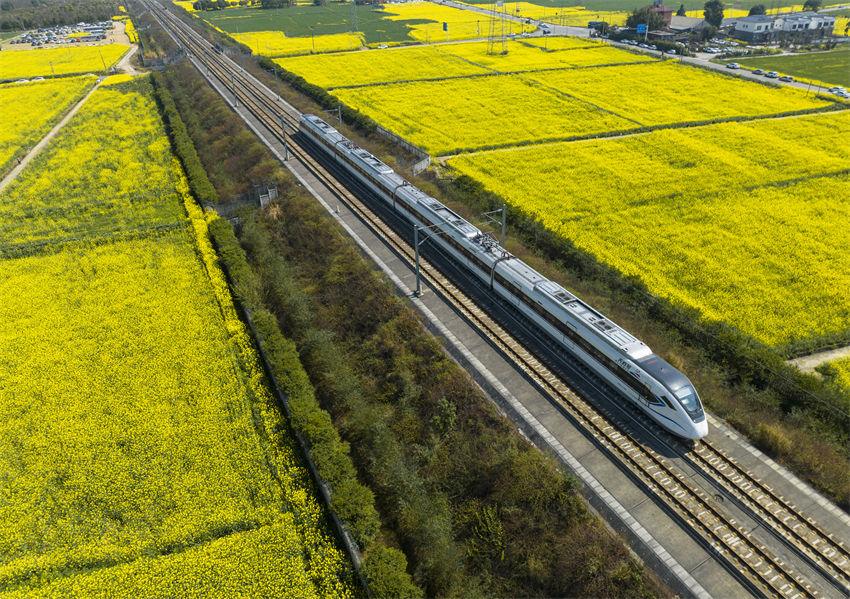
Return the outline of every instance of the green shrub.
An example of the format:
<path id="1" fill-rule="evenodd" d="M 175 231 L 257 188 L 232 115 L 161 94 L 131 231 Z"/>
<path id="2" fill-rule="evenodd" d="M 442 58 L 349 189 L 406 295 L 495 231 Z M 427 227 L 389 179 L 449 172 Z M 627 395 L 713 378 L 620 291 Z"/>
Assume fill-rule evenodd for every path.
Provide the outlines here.
<path id="1" fill-rule="evenodd" d="M 377 599 L 415 599 L 423 596 L 421 589 L 410 583 L 409 577 L 401 575 L 406 569 L 407 564 L 405 556 L 402 552 L 394 548 L 383 546 L 371 552 L 367 555 L 364 565 L 364 572 L 372 592 Z"/>

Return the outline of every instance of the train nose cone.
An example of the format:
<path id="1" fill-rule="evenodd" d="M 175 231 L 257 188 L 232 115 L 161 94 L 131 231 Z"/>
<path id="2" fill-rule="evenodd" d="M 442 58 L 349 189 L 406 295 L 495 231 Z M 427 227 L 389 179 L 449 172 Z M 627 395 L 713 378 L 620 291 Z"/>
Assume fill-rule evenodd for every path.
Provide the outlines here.
<path id="1" fill-rule="evenodd" d="M 694 439 L 700 439 L 704 437 L 708 434 L 708 428 L 707 417 L 700 422 L 693 425 L 694 431 Z"/>

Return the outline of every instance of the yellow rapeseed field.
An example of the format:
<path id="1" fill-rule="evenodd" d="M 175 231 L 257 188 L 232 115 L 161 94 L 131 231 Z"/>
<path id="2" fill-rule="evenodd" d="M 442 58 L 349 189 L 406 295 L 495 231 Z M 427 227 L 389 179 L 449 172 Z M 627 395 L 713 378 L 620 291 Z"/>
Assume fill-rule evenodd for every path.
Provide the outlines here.
<path id="1" fill-rule="evenodd" d="M 635 127 L 633 123 L 581 101 L 509 75 L 492 76 L 431 82 L 409 83 L 335 90 L 333 94 L 348 105 L 358 109 L 394 132 L 435 155 L 501 144 L 512 144 L 547 139 L 560 139 Z"/>
<path id="2" fill-rule="evenodd" d="M 505 198 L 517 209 L 540 218 L 544 225 L 624 273 L 639 277 L 654 293 L 700 310 L 707 318 L 726 321 L 767 344 L 781 346 L 792 342 L 845 331 L 850 325 L 845 290 L 850 288 L 850 253 L 843 250 L 850 241 L 850 203 L 843 200 L 850 194 L 850 178 L 842 174 L 850 161 L 850 149 L 844 141 L 850 134 L 850 113 L 844 112 L 655 132 L 622 138 L 533 146 L 452 158 L 450 164 Z"/>
<path id="3" fill-rule="evenodd" d="M 830 102 L 805 95 L 805 91 L 786 87 L 772 88 L 760 83 L 741 80 L 698 68 L 680 65 L 672 61 L 666 61 L 604 68 L 567 70 L 525 75 L 530 79 L 552 89 L 586 101 L 641 125 L 656 125 L 685 122 L 696 122 L 722 118 L 775 114 L 829 106 Z"/>
<path id="4" fill-rule="evenodd" d="M 96 91 L 58 136 L 0 196 L 0 248 L 63 239 L 71 240 L 134 231 L 139 228 L 174 224 L 182 219 L 182 209 L 175 191 L 177 178 L 170 160 L 170 145 L 152 98 L 143 93 L 127 93 L 122 86 L 110 86 Z"/>
<path id="5" fill-rule="evenodd" d="M 94 84 L 95 76 L 85 76 L 41 81 L 22 84 L 10 84 L 0 85 L 0 106 L 3 112 L 3 125 L 0 129 L 0 176 L 12 167 L 14 161 L 23 155 L 46 134 L 50 127 L 61 118 L 62 114 Z"/>
<path id="6" fill-rule="evenodd" d="M 747 187 L 845 171 L 850 163 L 850 145 L 843 143 L 850 135 L 850 110 L 783 119 L 771 119 L 679 129 L 668 129 L 617 138 L 537 145 L 458 156 L 448 163 L 503 193 L 509 181 L 535 180 L 532 189 L 525 190 L 523 208 L 536 207 L 551 213 L 557 218 L 585 218 L 598 213 L 613 212 L 649 202 L 674 202 L 679 198 L 690 197 L 696 190 L 707 195 L 719 193 L 726 189 Z"/>
<path id="7" fill-rule="evenodd" d="M 253 593 L 258 596 L 349 597 L 352 593 L 350 568 L 325 527 L 323 515 L 262 372 L 258 356 L 238 315 L 207 232 L 208 217 L 194 204 L 178 162 L 172 156 L 146 80 L 137 80 L 99 90 L 55 142 L 60 151 L 31 166 L 9 195 L 35 188 L 51 197 L 51 208 L 26 212 L 26 205 L 14 205 L 27 221 L 25 230 L 42 232 L 41 244 L 4 253 L 0 266 L 0 458 L 4 466 L 4 499 L 0 506 L 0 589 L 30 596 L 171 596 L 185 594 L 187 588 L 200 595 Z M 77 234 L 75 240 L 49 235 L 58 220 Z M 137 127 L 115 135 L 124 125 L 139 122 Z M 111 132 L 112 148 L 98 131 Z"/>
<path id="8" fill-rule="evenodd" d="M 488 15 L 428 2 L 407 2 L 385 6 L 385 12 L 390 13 L 389 20 L 409 21 L 410 35 L 413 39 L 428 43 L 467 39 L 486 38 L 489 34 L 491 19 Z M 506 20 L 504 34 L 517 34 L 527 31 L 533 31 L 535 26 Z M 447 24 L 447 31 L 443 31 L 443 23 Z M 500 24 L 498 32 L 502 31 Z"/>
<path id="9" fill-rule="evenodd" d="M 329 89 L 335 87 L 464 76 L 490 73 L 489 69 L 474 65 L 442 50 L 448 46 L 419 46 L 379 49 L 346 53 L 296 57 L 274 60 L 282 67 L 303 77 L 313 84 Z"/>
<path id="10" fill-rule="evenodd" d="M 310 37 L 287 37 L 282 31 L 258 31 L 260 32 L 234 33 L 227 34 L 237 41 L 249 47 L 255 54 L 271 57 L 275 57 L 354 50 L 362 47 L 364 42 L 362 33 L 344 33 L 321 35 Z"/>
<path id="11" fill-rule="evenodd" d="M 184 597 L 189 589 L 195 592 L 227 597 L 283 597 L 310 599 L 321 597 L 309 580 L 303 566 L 301 543 L 292 525 L 292 515 L 283 513 L 278 523 L 242 532 L 236 532 L 179 552 L 160 556 L 142 557 L 133 562 L 61 579 L 40 588 L 25 587 L 7 595 L 11 597 L 69 597 L 112 598 L 117 596 L 134 597 Z"/>
<path id="12" fill-rule="evenodd" d="M 54 48 L 23 50 L 7 50 L 0 53 L 0 80 L 26 78 L 40 76 L 63 75 L 106 71 L 126 53 L 130 46 L 121 44 L 91 45 L 78 45 Z"/>
<path id="13" fill-rule="evenodd" d="M 582 38 L 567 36 L 554 36 L 548 35 L 548 36 L 524 38 L 520 42 L 527 45 L 532 45 L 553 51 L 560 50 L 570 50 L 579 49 L 604 45 L 604 42 L 587 38 Z"/>
<path id="14" fill-rule="evenodd" d="M 501 13 L 522 18 L 528 18 L 560 25 L 564 25 L 586 27 L 589 21 L 604 21 L 612 25 L 624 25 L 628 12 L 618 11 L 592 10 L 581 6 L 558 7 L 542 5 L 524 1 L 522 2 L 506 2 L 497 10 Z M 493 4 L 485 5 L 478 4 L 477 7 L 485 7 L 492 10 Z"/>
<path id="15" fill-rule="evenodd" d="M 498 72 L 508 73 L 535 70 L 652 61 L 651 57 L 623 51 L 604 44 L 585 41 L 581 47 L 554 51 L 550 51 L 521 42 L 507 42 L 505 54 L 498 44 L 496 53 L 489 53 L 488 42 L 471 42 L 382 49 L 354 53 L 320 56 L 305 56 L 276 60 L 282 67 L 303 77 L 312 83 L 327 88 L 343 87 L 379 83 L 440 79 Z"/>
<path id="16" fill-rule="evenodd" d="M 473 42 L 475 43 L 455 44 L 435 47 L 437 51 L 446 52 L 478 65 L 504 73 L 548 69 L 643 62 L 656 60 L 645 54 L 632 53 L 603 44 L 588 46 L 586 41 L 584 48 L 548 51 L 542 47 L 529 46 L 523 42 L 509 42 L 505 45 L 506 53 L 488 53 L 488 42 Z M 501 45 L 496 45 L 497 50 L 501 50 Z"/>

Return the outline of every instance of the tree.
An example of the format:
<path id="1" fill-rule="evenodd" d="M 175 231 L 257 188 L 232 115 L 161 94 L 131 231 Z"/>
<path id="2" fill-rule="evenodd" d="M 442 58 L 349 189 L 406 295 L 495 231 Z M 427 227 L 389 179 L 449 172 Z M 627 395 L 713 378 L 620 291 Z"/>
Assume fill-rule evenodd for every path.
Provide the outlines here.
<path id="1" fill-rule="evenodd" d="M 822 4 L 822 0 L 806 0 L 803 6 L 803 11 L 818 11 Z"/>
<path id="2" fill-rule="evenodd" d="M 682 3 L 676 12 L 676 16 L 686 16 L 686 10 L 683 3 Z"/>
<path id="3" fill-rule="evenodd" d="M 721 26 L 724 16 L 724 6 L 722 0 L 708 0 L 704 5 L 704 19 L 711 25 L 718 28 Z"/>
<path id="4" fill-rule="evenodd" d="M 766 15 L 766 7 L 762 4 L 758 4 L 751 7 L 748 14 L 749 16 L 760 15 Z"/>
<path id="5" fill-rule="evenodd" d="M 663 17 L 658 13 L 652 10 L 652 6 L 646 6 L 635 10 L 627 17 L 626 26 L 630 28 L 634 28 L 640 24 L 646 24 L 649 31 L 663 28 L 665 24 Z"/>

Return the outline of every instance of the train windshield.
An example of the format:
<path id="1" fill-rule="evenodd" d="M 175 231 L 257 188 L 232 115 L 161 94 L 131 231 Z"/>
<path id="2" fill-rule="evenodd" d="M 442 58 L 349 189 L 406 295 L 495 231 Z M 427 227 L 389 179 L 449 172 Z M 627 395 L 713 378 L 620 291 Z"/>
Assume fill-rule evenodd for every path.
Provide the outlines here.
<path id="1" fill-rule="evenodd" d="M 678 390 L 675 394 L 679 401 L 691 418 L 695 421 L 701 421 L 704 416 L 703 410 L 695 389 L 692 386 L 688 385 Z"/>

